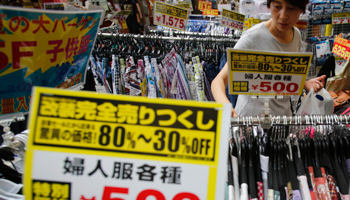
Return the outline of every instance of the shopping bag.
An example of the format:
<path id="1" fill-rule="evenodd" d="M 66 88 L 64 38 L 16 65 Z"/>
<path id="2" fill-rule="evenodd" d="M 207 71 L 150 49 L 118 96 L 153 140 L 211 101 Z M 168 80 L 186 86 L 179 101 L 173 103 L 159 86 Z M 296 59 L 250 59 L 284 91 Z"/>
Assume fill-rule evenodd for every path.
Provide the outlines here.
<path id="1" fill-rule="evenodd" d="M 327 79 L 326 88 L 327 91 L 333 91 L 336 93 L 341 90 L 350 90 L 350 61 L 347 61 L 341 72 L 337 75 L 333 77 L 331 77 Z"/>
<path id="2" fill-rule="evenodd" d="M 328 91 L 323 88 L 317 93 L 314 92 L 313 88 L 311 88 L 311 89 L 307 95 L 303 100 L 302 98 L 302 102 L 296 114 L 299 115 L 329 115 L 333 113 L 334 107 L 333 100 L 331 96 L 328 92 Z"/>

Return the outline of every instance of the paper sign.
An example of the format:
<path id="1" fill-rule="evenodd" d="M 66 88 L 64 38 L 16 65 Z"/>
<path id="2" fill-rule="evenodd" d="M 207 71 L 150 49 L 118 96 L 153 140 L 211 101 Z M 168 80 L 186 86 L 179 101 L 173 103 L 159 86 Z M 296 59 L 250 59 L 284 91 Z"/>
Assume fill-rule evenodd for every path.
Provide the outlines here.
<path id="1" fill-rule="evenodd" d="M 203 13 L 201 14 L 206 15 L 218 16 L 219 14 L 219 13 L 218 9 L 203 9 Z"/>
<path id="2" fill-rule="evenodd" d="M 350 23 L 350 13 L 332 13 L 332 24 L 346 24 Z"/>
<path id="3" fill-rule="evenodd" d="M 187 27 L 187 22 L 189 11 L 190 10 L 186 9 L 157 1 L 155 3 L 155 14 L 154 12 L 155 17 L 154 24 L 163 26 L 175 29 L 184 31 Z"/>
<path id="4" fill-rule="evenodd" d="M 223 8 L 222 14 L 221 25 L 238 30 L 243 30 L 243 27 L 245 19 L 245 15 L 228 10 L 224 9 Z"/>
<path id="5" fill-rule="evenodd" d="M 312 54 L 311 52 L 303 53 L 286 53 L 262 51 L 255 51 L 236 49 L 228 49 L 229 79 L 229 88 L 230 94 L 262 95 L 301 95 L 308 72 L 309 66 L 311 62 Z"/>
<path id="6" fill-rule="evenodd" d="M 333 53 L 337 55 L 346 60 L 348 60 L 350 56 L 350 41 L 340 37 L 341 36 L 336 36 L 336 38 L 335 38 L 332 50 Z"/>
<path id="7" fill-rule="evenodd" d="M 71 12 L 44 10 L 24 9 L 13 7 L 0 7 L 0 118 L 9 115 L 29 111 L 29 103 L 31 99 L 31 90 L 34 85 L 50 87 L 70 88 L 84 84 L 85 78 L 86 67 L 96 36 L 101 15 L 100 11 Z"/>
<path id="8" fill-rule="evenodd" d="M 132 11 L 126 10 L 120 10 L 122 11 L 118 11 L 108 16 L 108 19 L 114 21 L 112 20 L 125 21 L 128 16 L 131 12 Z"/>
<path id="9" fill-rule="evenodd" d="M 25 165 L 24 182 L 25 186 L 24 191 L 26 200 L 39 199 L 93 199 L 97 200 L 118 199 L 146 199 L 150 198 L 178 200 L 185 199 L 199 199 L 203 200 L 224 199 L 228 144 L 231 109 L 230 104 L 224 104 L 190 101 L 181 101 L 165 99 L 154 99 L 139 97 L 101 94 L 35 87 L 33 95 L 33 105 L 30 117 L 30 136 L 27 147 Z"/>
<path id="10" fill-rule="evenodd" d="M 201 11 L 205 9 L 211 9 L 212 7 L 212 2 L 210 1 L 199 1 L 198 4 L 198 10 L 202 10 Z"/>

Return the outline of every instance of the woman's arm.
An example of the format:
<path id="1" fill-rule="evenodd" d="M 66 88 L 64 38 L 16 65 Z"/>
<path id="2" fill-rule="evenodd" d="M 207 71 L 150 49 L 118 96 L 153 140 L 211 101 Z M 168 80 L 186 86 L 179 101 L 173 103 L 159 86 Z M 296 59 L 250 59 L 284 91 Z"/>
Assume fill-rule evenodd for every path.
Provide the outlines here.
<path id="1" fill-rule="evenodd" d="M 214 79 L 211 84 L 211 90 L 214 98 L 216 102 L 221 103 L 231 103 L 228 99 L 226 95 L 226 87 L 228 83 L 228 66 L 227 61 L 225 65 L 220 72 Z M 239 117 L 233 107 L 232 110 L 232 117 Z"/>

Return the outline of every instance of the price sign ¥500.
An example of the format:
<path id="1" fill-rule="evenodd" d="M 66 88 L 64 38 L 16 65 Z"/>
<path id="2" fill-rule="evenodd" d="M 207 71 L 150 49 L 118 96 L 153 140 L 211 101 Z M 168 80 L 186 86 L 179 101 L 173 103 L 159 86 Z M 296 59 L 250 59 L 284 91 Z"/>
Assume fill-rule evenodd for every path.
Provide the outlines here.
<path id="1" fill-rule="evenodd" d="M 160 2 L 157 1 L 155 4 L 155 11 L 154 15 L 155 17 L 154 24 L 163 26 L 183 31 L 186 30 L 187 25 L 187 21 L 189 10 L 184 8 L 174 6 Z"/>
<path id="2" fill-rule="evenodd" d="M 255 51 L 235 49 L 228 49 L 229 77 L 229 88 L 230 94 L 262 95 L 300 95 L 302 91 L 306 78 L 311 60 L 312 54 L 310 53 L 290 53 Z"/>

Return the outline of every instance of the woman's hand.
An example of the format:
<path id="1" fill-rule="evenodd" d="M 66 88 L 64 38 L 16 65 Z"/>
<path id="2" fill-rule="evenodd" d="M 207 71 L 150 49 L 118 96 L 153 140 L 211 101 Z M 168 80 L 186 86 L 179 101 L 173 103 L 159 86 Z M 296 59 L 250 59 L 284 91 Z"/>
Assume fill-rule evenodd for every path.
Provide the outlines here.
<path id="1" fill-rule="evenodd" d="M 311 91 L 310 90 L 312 87 L 316 93 L 322 89 L 324 87 L 326 75 L 322 75 L 322 76 L 315 78 L 309 80 L 305 82 L 304 87 L 307 91 Z"/>

